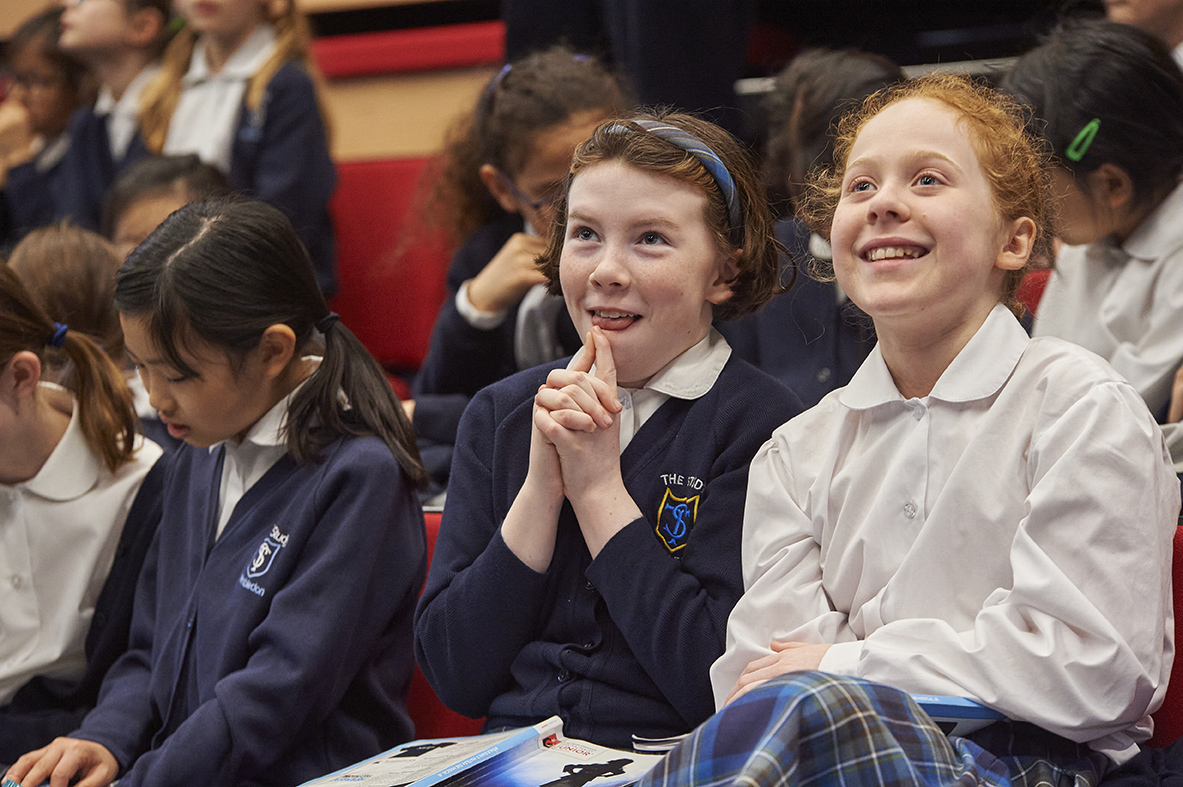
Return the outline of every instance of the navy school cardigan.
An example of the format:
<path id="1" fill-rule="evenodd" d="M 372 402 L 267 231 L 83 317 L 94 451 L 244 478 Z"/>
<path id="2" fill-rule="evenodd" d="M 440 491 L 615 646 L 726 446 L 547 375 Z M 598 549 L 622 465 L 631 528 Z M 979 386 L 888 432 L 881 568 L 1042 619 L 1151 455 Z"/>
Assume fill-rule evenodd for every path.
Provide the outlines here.
<path id="1" fill-rule="evenodd" d="M 219 539 L 212 541 L 223 453 L 184 445 L 174 455 L 165 481 L 162 519 L 137 587 L 129 650 L 114 664 L 103 683 L 98 703 L 73 736 L 100 742 L 116 756 L 125 787 L 147 783 L 294 785 L 377 753 L 413 736 L 405 698 L 413 668 L 411 617 L 425 567 L 425 539 L 422 515 L 415 492 L 385 445 L 375 437 L 341 439 L 324 450 L 321 464 L 298 464 L 286 454 L 242 497 Z"/>
<path id="2" fill-rule="evenodd" d="M 687 732 L 715 711 L 707 669 L 724 650 L 727 616 L 743 591 L 740 550 L 748 463 L 773 430 L 800 411 L 799 400 L 788 388 L 733 356 L 710 391 L 697 400 L 670 399 L 643 425 L 620 458 L 625 485 L 645 515 L 615 535 L 592 561 L 569 503 L 562 508 L 553 560 L 545 573 L 535 573 L 508 550 L 498 530 L 527 474 L 533 394 L 558 362 L 519 373 L 476 394 L 461 422 L 445 509 L 427 585 L 416 613 L 416 653 L 420 666 L 443 702 L 463 715 L 487 717 L 487 728 L 527 725 L 556 714 L 562 717 L 566 734 L 604 745 L 631 749 L 631 734 L 659 738 Z"/>

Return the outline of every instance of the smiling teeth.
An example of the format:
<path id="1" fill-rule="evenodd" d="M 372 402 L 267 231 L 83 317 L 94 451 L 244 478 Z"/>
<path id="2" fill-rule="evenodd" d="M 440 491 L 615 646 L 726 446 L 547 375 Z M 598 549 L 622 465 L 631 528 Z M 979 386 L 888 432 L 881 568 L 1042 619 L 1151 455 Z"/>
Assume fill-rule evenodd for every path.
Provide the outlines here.
<path id="1" fill-rule="evenodd" d="M 875 261 L 892 258 L 915 258 L 921 255 L 920 251 L 914 248 L 892 247 L 881 247 L 872 250 L 868 255 L 868 260 Z"/>
<path id="2" fill-rule="evenodd" d="M 597 310 L 592 313 L 602 318 L 607 319 L 630 318 L 635 316 L 634 314 L 621 312 L 611 311 Z"/>

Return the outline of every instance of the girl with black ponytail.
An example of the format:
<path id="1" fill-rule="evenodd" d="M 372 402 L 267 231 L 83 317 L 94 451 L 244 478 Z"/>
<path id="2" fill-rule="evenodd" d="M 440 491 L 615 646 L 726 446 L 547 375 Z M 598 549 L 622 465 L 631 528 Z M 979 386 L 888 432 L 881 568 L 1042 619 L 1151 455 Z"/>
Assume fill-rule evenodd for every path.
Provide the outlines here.
<path id="1" fill-rule="evenodd" d="M 307 254 L 283 213 L 259 202 L 204 202 L 180 208 L 131 254 L 118 275 L 116 298 L 129 354 L 171 435 L 184 441 L 165 479 L 163 521 L 139 583 L 131 649 L 108 673 L 100 703 L 76 733 L 17 761 L 9 776 L 37 785 L 59 765 L 98 784 L 168 782 L 182 784 L 299 784 L 412 737 L 405 698 L 413 667 L 410 620 L 425 568 L 425 536 L 415 488 L 425 480 L 409 425 L 376 362 L 326 305 Z"/>

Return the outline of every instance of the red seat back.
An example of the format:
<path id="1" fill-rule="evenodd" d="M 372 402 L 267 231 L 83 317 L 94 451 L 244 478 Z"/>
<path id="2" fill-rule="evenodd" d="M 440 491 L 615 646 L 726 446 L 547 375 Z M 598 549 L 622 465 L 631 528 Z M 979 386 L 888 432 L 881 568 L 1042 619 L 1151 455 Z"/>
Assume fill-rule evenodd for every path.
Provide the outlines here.
<path id="1" fill-rule="evenodd" d="M 336 232 L 338 289 L 331 306 L 350 329 L 386 368 L 415 371 L 426 355 L 432 327 L 446 295 L 445 277 L 451 256 L 441 233 L 418 230 L 419 239 L 400 251 L 399 244 L 405 232 L 412 232 L 406 218 L 410 213 L 416 192 L 416 184 L 429 159 L 417 158 L 341 162 L 337 165 L 338 185 L 330 206 Z"/>
<path id="2" fill-rule="evenodd" d="M 455 737 L 478 734 L 483 726 L 484 719 L 471 719 L 448 709 L 439 699 L 418 667 L 416 666 L 408 696 L 408 708 L 415 725 L 417 738 Z M 441 516 L 440 512 L 425 512 L 428 560 L 429 566 L 434 551 L 434 547 L 440 524 Z"/>

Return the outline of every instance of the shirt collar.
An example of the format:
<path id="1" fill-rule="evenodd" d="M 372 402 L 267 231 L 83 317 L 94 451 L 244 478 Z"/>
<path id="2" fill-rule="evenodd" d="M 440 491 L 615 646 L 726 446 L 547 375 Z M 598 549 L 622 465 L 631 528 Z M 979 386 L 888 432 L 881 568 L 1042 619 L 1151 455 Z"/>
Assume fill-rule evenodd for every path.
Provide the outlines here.
<path id="1" fill-rule="evenodd" d="M 156 77 L 160 70 L 158 65 L 153 64 L 146 67 L 140 71 L 127 87 L 119 99 L 115 99 L 109 86 L 103 85 L 94 106 L 94 113 L 99 116 L 111 114 L 124 114 L 135 116 L 138 112 L 138 103 L 140 94 L 147 85 Z"/>
<path id="2" fill-rule="evenodd" d="M 287 444 L 286 427 L 287 413 L 292 400 L 310 378 L 311 374 L 271 408 L 251 426 L 240 443 L 236 444 L 229 439 L 212 444 L 208 449 L 211 454 L 224 444 L 229 448 L 236 445 L 243 446 L 249 443 L 261 447 L 273 447 Z M 303 361 L 314 363 L 314 370 L 322 360 L 321 356 L 302 356 Z"/>
<path id="3" fill-rule="evenodd" d="M 185 86 L 190 86 L 211 80 L 247 80 L 256 73 L 274 52 L 276 47 L 276 36 L 274 28 L 268 24 L 262 24 L 257 27 L 229 58 L 217 74 L 211 74 L 205 54 L 205 43 L 200 38 L 194 48 L 189 69 L 182 81 Z"/>
<path id="4" fill-rule="evenodd" d="M 678 356 L 656 373 L 642 386 L 641 390 L 652 390 L 671 397 L 689 400 L 700 398 L 712 388 L 731 355 L 732 350 L 724 337 L 712 326 L 704 338 Z M 572 359 L 568 368 L 581 356 L 584 351 L 582 347 Z M 592 373 L 596 370 L 593 364 Z"/>
<path id="5" fill-rule="evenodd" d="M 944 371 L 927 398 L 951 402 L 964 402 L 980 400 L 996 393 L 1011 375 L 1029 341 L 1027 334 L 1008 308 L 1000 304 L 994 306 L 984 323 Z M 903 401 L 889 370 L 882 358 L 880 346 L 876 345 L 871 354 L 856 372 L 851 381 L 839 394 L 841 404 L 855 410 L 869 409 L 893 401 Z"/>
<path id="6" fill-rule="evenodd" d="M 1123 251 L 1130 257 L 1149 262 L 1160 259 L 1167 250 L 1176 249 L 1183 245 L 1183 223 L 1177 219 L 1183 211 L 1183 185 L 1177 185 L 1172 191 L 1140 224 L 1121 246 Z"/>
<path id="7" fill-rule="evenodd" d="M 82 432 L 75 399 L 69 391 L 55 384 L 43 382 L 39 384 L 39 394 L 46 396 L 50 405 L 61 412 L 71 414 L 71 419 L 65 433 L 37 474 L 19 486 L 47 500 L 66 501 L 80 497 L 94 486 L 102 469 L 100 462 L 88 445 Z"/>

